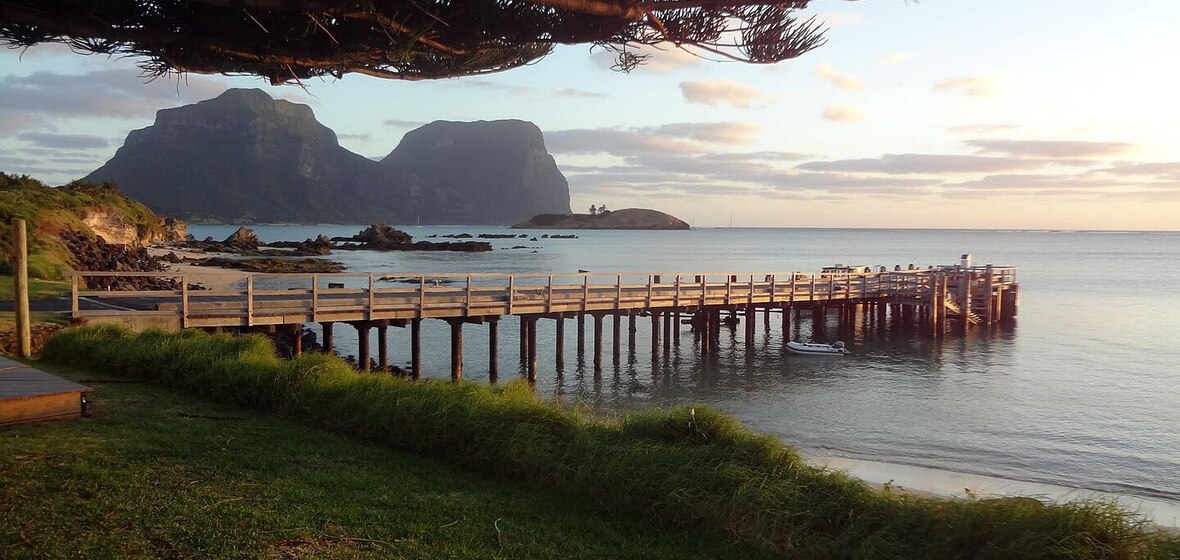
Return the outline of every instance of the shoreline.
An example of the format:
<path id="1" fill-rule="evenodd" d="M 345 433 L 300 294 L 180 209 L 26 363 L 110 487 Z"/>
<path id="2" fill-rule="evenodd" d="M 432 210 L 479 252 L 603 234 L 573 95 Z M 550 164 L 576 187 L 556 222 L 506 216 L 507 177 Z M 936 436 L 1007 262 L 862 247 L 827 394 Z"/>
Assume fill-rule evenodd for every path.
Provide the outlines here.
<path id="1" fill-rule="evenodd" d="M 188 282 L 199 283 L 209 290 L 222 291 L 235 289 L 238 284 L 243 282 L 249 273 L 239 270 L 210 266 L 200 266 L 190 263 L 167 263 L 169 272 L 183 274 Z M 169 253 L 173 253 L 182 258 L 189 258 L 234 257 L 231 253 L 212 252 L 208 253 L 189 251 L 174 248 L 150 246 L 146 248 L 150 256 L 163 257 Z"/>
<path id="2" fill-rule="evenodd" d="M 1180 501 L 1175 501 L 1042 483 L 1024 481 L 953 471 L 944 469 L 860 459 L 822 455 L 808 451 L 799 451 L 808 464 L 846 473 L 878 488 L 886 486 L 922 496 L 957 499 L 1004 497 L 1031 497 L 1062 503 L 1079 500 L 1088 500 L 1115 503 L 1122 509 L 1143 518 L 1164 530 L 1171 532 L 1180 531 Z"/>

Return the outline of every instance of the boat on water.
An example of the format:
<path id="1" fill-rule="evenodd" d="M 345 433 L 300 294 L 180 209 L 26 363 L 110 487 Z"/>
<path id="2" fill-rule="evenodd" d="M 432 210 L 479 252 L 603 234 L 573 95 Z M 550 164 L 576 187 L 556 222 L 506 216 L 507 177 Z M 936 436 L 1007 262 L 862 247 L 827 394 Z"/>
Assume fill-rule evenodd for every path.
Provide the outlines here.
<path id="1" fill-rule="evenodd" d="M 787 349 L 792 353 L 806 355 L 831 355 L 835 356 L 848 354 L 849 353 L 843 342 L 838 341 L 831 344 L 809 343 L 805 343 L 790 341 L 786 345 Z"/>

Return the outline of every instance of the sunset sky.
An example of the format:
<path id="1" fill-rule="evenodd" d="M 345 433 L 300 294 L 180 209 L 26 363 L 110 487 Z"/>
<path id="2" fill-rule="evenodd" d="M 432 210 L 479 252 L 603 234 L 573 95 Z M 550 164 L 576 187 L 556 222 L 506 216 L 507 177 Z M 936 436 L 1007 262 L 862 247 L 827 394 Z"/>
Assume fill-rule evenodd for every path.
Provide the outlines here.
<path id="1" fill-rule="evenodd" d="M 260 78 L 193 75 L 144 83 L 134 60 L 74 55 L 58 45 L 0 52 L 0 171 L 29 174 L 56 185 L 87 174 L 111 157 L 129 131 L 151 125 L 155 110 L 209 99 L 229 87 L 258 87 L 275 96 L 309 104 L 320 121 L 336 131 L 343 147 L 377 159 L 390 152 L 407 131 L 434 120 L 525 119 L 536 123 L 569 183 L 575 212 L 594 204 L 659 208 L 700 226 L 877 227 L 1180 230 L 1180 77 L 1172 60 L 1180 48 L 1180 2 L 1101 3 L 1089 0 L 995 0 L 990 2 L 873 0 L 854 2 L 816 0 L 806 13 L 827 22 L 827 44 L 800 58 L 769 67 L 705 60 L 679 51 L 657 52 L 649 64 L 628 75 L 610 71 L 610 55 L 581 46 L 563 47 L 533 66 L 484 77 L 412 83 L 357 76 L 273 88 Z"/>

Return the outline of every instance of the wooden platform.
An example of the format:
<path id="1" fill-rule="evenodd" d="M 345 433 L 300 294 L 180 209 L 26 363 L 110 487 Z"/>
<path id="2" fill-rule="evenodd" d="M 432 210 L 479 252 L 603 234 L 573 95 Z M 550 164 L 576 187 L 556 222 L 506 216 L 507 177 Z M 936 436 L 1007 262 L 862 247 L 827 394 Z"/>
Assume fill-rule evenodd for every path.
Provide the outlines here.
<path id="1" fill-rule="evenodd" d="M 83 411 L 83 396 L 90 388 L 41 371 L 4 357 L 0 357 L 0 426 L 19 423 L 55 419 L 80 417 Z"/>

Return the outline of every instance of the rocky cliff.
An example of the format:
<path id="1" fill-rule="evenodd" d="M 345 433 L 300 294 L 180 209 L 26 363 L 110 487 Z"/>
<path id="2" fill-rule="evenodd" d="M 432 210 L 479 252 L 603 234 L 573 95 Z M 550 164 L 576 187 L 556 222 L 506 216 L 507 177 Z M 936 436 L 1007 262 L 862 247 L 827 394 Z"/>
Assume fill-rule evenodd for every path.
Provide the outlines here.
<path id="1" fill-rule="evenodd" d="M 132 132 L 114 157 L 85 180 L 117 182 L 123 192 L 143 202 L 155 211 L 193 221 L 327 223 L 445 223 L 508 224 L 541 211 L 568 212 L 568 186 L 545 148 L 538 128 L 521 120 L 486 123 L 449 123 L 441 135 L 433 124 L 412 133 L 380 164 L 340 147 L 335 132 L 318 122 L 309 106 L 273 99 L 261 90 L 234 89 L 197 104 L 158 111 L 154 125 Z"/>
<path id="2" fill-rule="evenodd" d="M 513 225 L 512 228 L 521 229 L 612 229 L 635 230 L 690 230 L 689 224 L 671 215 L 655 210 L 631 208 L 596 214 L 539 214 L 528 220 Z"/>
<path id="3" fill-rule="evenodd" d="M 540 213 L 570 213 L 569 185 L 546 149 L 541 131 L 534 123 L 516 120 L 470 122 L 437 121 L 409 132 L 392 152 L 380 162 L 384 168 L 407 170 L 435 188 L 455 193 L 444 209 L 451 223 L 474 224 L 510 224 Z"/>

